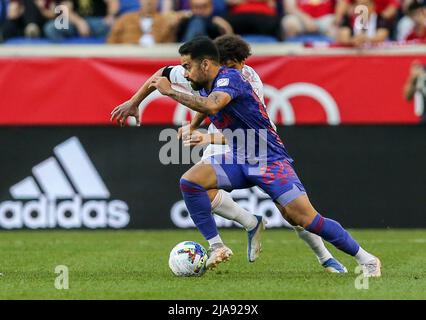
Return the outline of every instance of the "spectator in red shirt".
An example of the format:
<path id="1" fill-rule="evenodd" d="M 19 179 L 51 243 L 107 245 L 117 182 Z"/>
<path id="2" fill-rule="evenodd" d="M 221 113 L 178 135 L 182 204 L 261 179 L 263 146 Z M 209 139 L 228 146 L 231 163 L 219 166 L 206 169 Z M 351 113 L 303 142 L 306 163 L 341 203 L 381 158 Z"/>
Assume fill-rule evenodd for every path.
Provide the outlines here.
<path id="1" fill-rule="evenodd" d="M 375 10 L 376 13 L 379 14 L 384 18 L 389 20 L 395 18 L 399 8 L 400 8 L 400 0 L 374 0 Z M 351 6 L 355 6 L 356 0 L 343 0 L 346 4 L 347 11 L 348 13 L 350 9 L 351 11 Z"/>
<path id="2" fill-rule="evenodd" d="M 401 5 L 400 12 L 402 16 L 398 21 L 397 23 L 396 34 L 396 40 L 400 41 L 405 40 L 408 35 L 412 30 L 414 26 L 414 23 L 410 17 L 408 13 L 408 8 L 410 4 L 417 0 L 401 0 Z"/>
<path id="3" fill-rule="evenodd" d="M 412 40 L 426 41 L 426 9 L 425 4 L 420 2 L 415 1 L 410 4 L 408 8 L 408 14 L 414 23 L 414 27 L 408 35 L 405 40 L 409 41 Z"/>
<path id="4" fill-rule="evenodd" d="M 335 37 L 336 29 L 334 26 L 334 15 L 336 3 L 335 0 L 284 0 L 284 6 L 286 14 L 282 20 L 282 25 L 283 31 L 286 37 L 290 37 L 305 33 L 319 33 L 333 38 Z"/>
<path id="5" fill-rule="evenodd" d="M 229 14 L 226 18 L 236 34 L 245 35 L 250 34 L 267 35 L 279 37 L 279 18 L 275 1 L 273 0 L 226 0 L 230 10 Z"/>
<path id="6" fill-rule="evenodd" d="M 367 45 L 383 43 L 389 37 L 392 26 L 392 22 L 376 12 L 373 0 L 356 0 L 355 6 L 353 7 L 353 11 L 357 5 L 365 5 L 368 9 L 368 20 L 364 29 L 356 25 L 356 16 L 354 10 L 350 15 L 346 21 L 339 30 L 336 41 L 338 44 L 346 46 L 363 47 Z"/>

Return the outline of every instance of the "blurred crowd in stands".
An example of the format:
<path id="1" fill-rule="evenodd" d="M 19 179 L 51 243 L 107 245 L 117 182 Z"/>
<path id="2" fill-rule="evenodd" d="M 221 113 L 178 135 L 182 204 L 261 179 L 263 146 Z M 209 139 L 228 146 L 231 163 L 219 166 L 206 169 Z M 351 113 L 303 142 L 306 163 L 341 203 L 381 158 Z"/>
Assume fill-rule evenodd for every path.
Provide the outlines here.
<path id="1" fill-rule="evenodd" d="M 306 42 L 313 41 L 329 43 L 340 46 L 353 46 L 357 47 L 381 44 L 391 41 L 402 43 L 418 43 L 426 42 L 426 0 L 66 0 L 0 0 L 0 41 L 8 43 L 96 43 L 153 45 L 159 43 L 183 42 L 200 35 L 206 35 L 213 38 L 223 34 L 239 34 L 249 42 Z M 354 8 L 368 8 L 368 16 L 359 15 Z"/>

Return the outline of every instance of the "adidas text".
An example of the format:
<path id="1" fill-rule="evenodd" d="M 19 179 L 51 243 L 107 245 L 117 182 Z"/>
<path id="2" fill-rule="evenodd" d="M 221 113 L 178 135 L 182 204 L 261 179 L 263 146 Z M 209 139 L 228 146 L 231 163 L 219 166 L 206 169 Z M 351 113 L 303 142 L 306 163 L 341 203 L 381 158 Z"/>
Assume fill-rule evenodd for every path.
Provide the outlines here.
<path id="1" fill-rule="evenodd" d="M 126 203 L 120 200 L 104 201 L 106 200 L 93 200 L 83 201 L 81 197 L 77 195 L 72 200 L 49 200 L 43 195 L 38 200 L 22 201 L 5 201 L 0 203 L 0 228 L 7 229 L 17 229 L 25 227 L 32 229 L 56 228 L 56 227 L 69 229 L 85 227 L 93 229 L 96 228 L 124 228 L 129 222 L 129 218 L 128 207 Z"/>

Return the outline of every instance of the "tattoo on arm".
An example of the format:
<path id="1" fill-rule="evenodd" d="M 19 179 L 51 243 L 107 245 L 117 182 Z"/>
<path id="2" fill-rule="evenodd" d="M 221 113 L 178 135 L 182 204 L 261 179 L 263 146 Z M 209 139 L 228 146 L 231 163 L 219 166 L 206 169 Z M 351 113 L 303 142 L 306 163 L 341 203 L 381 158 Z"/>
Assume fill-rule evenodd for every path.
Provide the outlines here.
<path id="1" fill-rule="evenodd" d="M 173 91 L 170 95 L 171 98 L 184 105 L 193 110 L 203 113 L 207 113 L 208 111 L 206 106 L 207 102 L 207 98 L 198 96 L 192 95 L 187 94 L 173 90 Z"/>
<path id="2" fill-rule="evenodd" d="M 215 104 L 218 105 L 220 104 L 221 99 L 217 92 L 214 92 L 209 96 L 212 97 Z"/>
<path id="3" fill-rule="evenodd" d="M 224 93 L 218 92 L 214 92 L 207 97 L 196 96 L 183 93 L 179 92 L 173 89 L 169 96 L 178 102 L 186 106 L 191 109 L 205 114 L 209 114 L 214 113 L 221 109 L 230 101 L 230 96 L 229 99 L 224 97 Z"/>

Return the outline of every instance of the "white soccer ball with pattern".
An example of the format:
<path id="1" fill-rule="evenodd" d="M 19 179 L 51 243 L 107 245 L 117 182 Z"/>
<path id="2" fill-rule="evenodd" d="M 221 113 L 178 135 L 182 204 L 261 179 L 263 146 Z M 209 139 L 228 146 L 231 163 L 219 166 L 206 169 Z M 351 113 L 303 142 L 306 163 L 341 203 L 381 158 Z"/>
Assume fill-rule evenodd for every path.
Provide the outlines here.
<path id="1" fill-rule="evenodd" d="M 170 252 L 169 261 L 169 266 L 172 272 L 177 276 L 201 276 L 206 270 L 206 262 L 208 258 L 207 252 L 203 246 L 196 242 L 192 241 L 183 241 L 175 246 Z"/>

